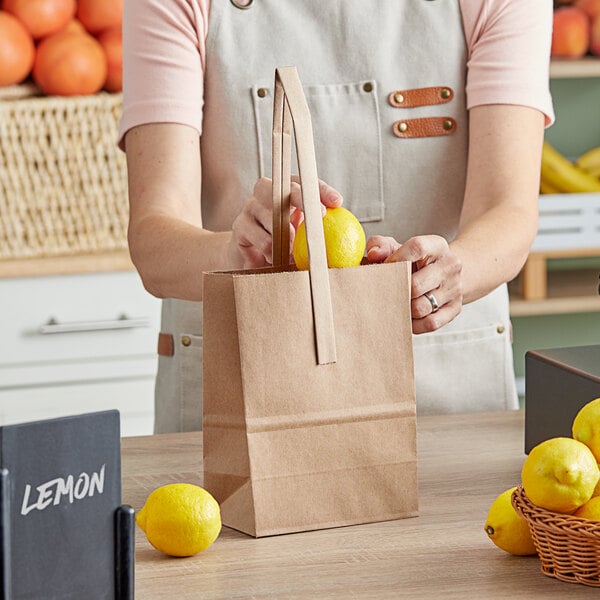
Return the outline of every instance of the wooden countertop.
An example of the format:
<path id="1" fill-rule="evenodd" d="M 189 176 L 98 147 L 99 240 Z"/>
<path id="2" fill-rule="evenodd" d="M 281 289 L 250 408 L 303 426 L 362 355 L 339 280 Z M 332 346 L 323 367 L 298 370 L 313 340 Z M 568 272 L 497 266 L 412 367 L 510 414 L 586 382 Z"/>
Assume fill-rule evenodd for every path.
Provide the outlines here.
<path id="1" fill-rule="evenodd" d="M 0 260 L 0 278 L 29 277 L 104 272 L 133 270 L 134 268 L 127 250 L 115 250 L 86 255 L 87 254 L 64 256 L 29 258 L 9 260 Z"/>
<path id="2" fill-rule="evenodd" d="M 538 557 L 514 557 L 499 550 L 482 531 L 490 504 L 500 492 L 519 483 L 524 454 L 523 414 L 519 410 L 511 412 L 419 417 L 418 430 L 420 516 L 410 519 L 256 539 L 225 527 L 214 544 L 204 552 L 189 558 L 177 559 L 164 556 L 151 547 L 142 531 L 136 527 L 136 597 L 146 600 L 171 598 L 184 599 L 333 599 L 410 599 L 469 598 L 492 600 L 498 598 L 559 598 L 598 598 L 597 588 L 562 582 L 542 574 Z M 123 501 L 138 510 L 154 487 L 173 482 L 201 483 L 201 433 L 184 433 L 122 439 Z"/>

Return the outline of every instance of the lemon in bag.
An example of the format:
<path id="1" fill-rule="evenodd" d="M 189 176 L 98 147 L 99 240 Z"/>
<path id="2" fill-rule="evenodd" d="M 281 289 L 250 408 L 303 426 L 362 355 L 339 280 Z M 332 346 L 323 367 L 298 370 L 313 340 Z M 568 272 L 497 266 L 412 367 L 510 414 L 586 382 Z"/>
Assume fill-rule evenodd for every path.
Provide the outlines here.
<path id="1" fill-rule="evenodd" d="M 342 207 L 336 208 L 327 208 L 323 220 L 323 225 L 328 267 L 333 268 L 340 268 L 360 265 L 366 246 L 366 237 L 363 227 L 356 217 L 348 210 Z M 309 262 L 305 223 L 304 220 L 298 228 L 295 235 L 292 251 L 295 263 L 298 269 L 306 271 L 309 267 Z"/>

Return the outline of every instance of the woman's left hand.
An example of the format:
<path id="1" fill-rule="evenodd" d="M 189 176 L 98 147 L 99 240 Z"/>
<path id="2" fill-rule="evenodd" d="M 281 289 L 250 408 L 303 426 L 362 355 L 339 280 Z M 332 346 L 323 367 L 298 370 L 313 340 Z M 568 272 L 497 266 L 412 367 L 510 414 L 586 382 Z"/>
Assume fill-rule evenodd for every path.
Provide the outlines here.
<path id="1" fill-rule="evenodd" d="M 367 242 L 367 258 L 370 263 L 408 261 L 412 263 L 411 293 L 411 310 L 413 329 L 415 334 L 433 331 L 452 321 L 462 310 L 462 264 L 460 258 L 454 253 L 444 238 L 436 235 L 424 235 L 414 237 L 401 244 L 391 237 L 383 236 L 372 236 Z"/>

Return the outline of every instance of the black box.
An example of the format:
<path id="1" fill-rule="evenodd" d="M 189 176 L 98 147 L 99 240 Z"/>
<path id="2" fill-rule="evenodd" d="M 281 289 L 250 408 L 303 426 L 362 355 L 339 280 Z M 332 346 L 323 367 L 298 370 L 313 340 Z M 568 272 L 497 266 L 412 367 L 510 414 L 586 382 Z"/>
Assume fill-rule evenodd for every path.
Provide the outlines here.
<path id="1" fill-rule="evenodd" d="M 525 452 L 527 453 L 540 442 L 553 437 L 572 437 L 571 427 L 574 419 L 580 409 L 589 402 L 600 396 L 600 345 L 585 346 L 527 351 L 525 357 L 525 374 L 526 378 L 525 399 Z"/>

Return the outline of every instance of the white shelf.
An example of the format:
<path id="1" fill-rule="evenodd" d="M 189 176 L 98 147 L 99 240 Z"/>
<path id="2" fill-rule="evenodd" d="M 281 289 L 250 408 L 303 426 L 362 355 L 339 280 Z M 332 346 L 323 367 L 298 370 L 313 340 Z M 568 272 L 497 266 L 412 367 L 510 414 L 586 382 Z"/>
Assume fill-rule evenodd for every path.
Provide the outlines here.
<path id="1" fill-rule="evenodd" d="M 589 78 L 600 77 L 600 57 L 585 57 L 581 59 L 552 59 L 550 66 L 550 79 Z"/>

